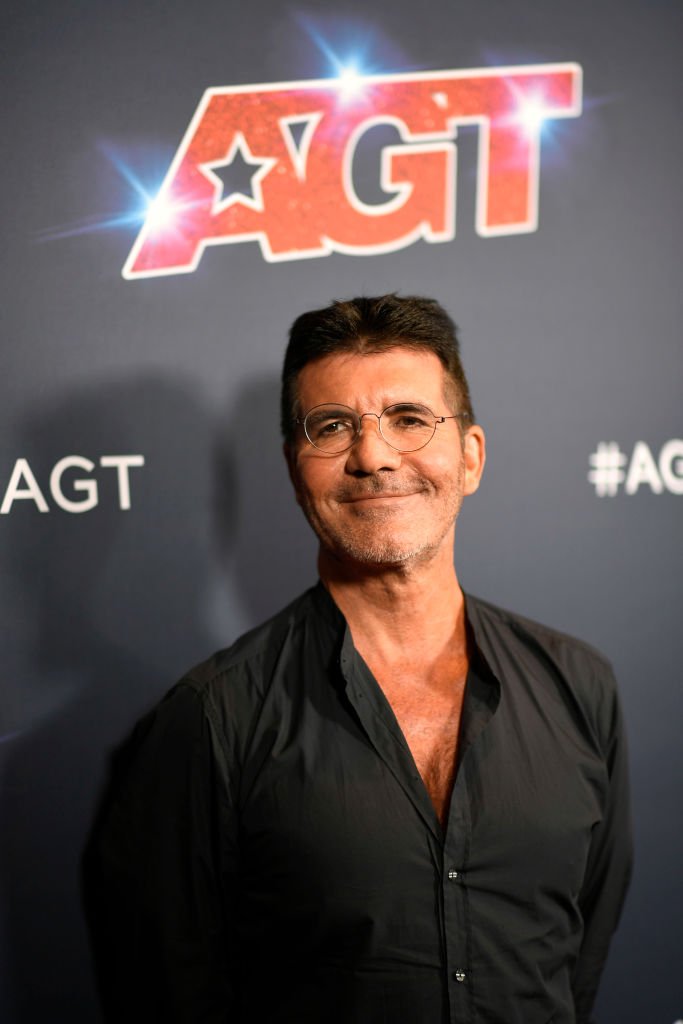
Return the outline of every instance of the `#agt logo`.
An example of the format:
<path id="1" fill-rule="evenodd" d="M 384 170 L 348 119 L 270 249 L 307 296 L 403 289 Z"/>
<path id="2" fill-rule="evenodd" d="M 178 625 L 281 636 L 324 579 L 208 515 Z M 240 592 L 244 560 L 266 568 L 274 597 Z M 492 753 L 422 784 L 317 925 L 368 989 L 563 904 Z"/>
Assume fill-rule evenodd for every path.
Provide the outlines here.
<path id="1" fill-rule="evenodd" d="M 528 233 L 537 229 L 541 130 L 544 120 L 580 115 L 582 71 L 578 64 L 564 63 L 376 76 L 207 89 L 202 98 L 123 269 L 125 279 L 194 272 L 206 246 L 256 240 L 268 262 L 320 257 L 336 252 L 359 255 L 392 252 L 422 239 L 431 243 L 450 241 L 455 236 L 456 140 L 459 125 L 478 125 L 476 231 L 483 236 Z M 366 203 L 357 195 L 353 179 L 354 155 L 361 139 L 376 125 L 394 126 L 400 141 L 381 150 L 380 186 L 388 197 L 381 203 Z M 234 163 L 248 166 L 252 181 L 246 191 L 225 191 L 220 172 Z"/>

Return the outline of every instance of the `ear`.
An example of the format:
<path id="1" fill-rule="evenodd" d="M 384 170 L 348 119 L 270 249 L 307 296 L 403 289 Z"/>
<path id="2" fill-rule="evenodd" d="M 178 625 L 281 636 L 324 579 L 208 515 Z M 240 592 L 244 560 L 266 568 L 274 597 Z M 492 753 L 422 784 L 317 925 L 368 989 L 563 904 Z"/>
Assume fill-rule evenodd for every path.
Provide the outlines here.
<path id="1" fill-rule="evenodd" d="M 283 447 L 283 452 L 287 465 L 290 480 L 293 486 L 297 503 L 301 505 L 300 496 L 300 491 L 298 481 L 298 474 L 295 454 L 293 448 L 288 442 L 284 442 Z"/>
<path id="2" fill-rule="evenodd" d="M 475 493 L 479 486 L 486 459 L 486 443 L 484 431 L 478 424 L 474 424 L 467 431 L 464 441 L 464 451 L 465 477 L 463 493 L 467 495 Z"/>

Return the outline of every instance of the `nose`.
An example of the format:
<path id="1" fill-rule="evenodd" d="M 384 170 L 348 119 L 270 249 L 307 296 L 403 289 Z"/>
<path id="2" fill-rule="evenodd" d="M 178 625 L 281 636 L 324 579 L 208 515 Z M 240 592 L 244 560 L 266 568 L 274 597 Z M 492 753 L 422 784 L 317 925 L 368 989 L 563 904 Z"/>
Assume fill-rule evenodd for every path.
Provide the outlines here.
<path id="1" fill-rule="evenodd" d="M 354 444 L 347 454 L 346 468 L 347 472 L 358 475 L 368 475 L 378 472 L 383 469 L 392 471 L 401 465 L 401 454 L 385 441 L 379 429 L 379 415 L 372 413 L 364 413 L 361 417 L 361 431 Z M 369 423 L 364 422 L 367 416 Z"/>

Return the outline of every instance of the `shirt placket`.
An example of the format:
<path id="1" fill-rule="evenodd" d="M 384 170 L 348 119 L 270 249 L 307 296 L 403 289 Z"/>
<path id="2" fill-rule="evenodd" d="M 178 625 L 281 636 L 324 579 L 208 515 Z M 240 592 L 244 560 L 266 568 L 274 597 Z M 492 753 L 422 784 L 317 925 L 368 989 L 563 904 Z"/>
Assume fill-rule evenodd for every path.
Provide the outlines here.
<path id="1" fill-rule="evenodd" d="M 406 743 L 396 724 L 394 734 L 381 706 L 377 706 L 366 689 L 369 670 L 359 671 L 358 658 L 347 630 L 338 665 L 347 684 L 347 692 L 369 737 L 413 803 L 432 836 L 432 841 L 441 851 L 440 863 L 444 969 L 447 994 L 449 1024 L 474 1024 L 474 978 L 472 968 L 472 939 L 467 882 L 467 872 L 471 831 L 470 801 L 465 761 L 474 757 L 476 741 L 489 722 L 496 709 L 499 697 L 499 685 L 479 650 L 475 659 L 478 670 L 469 672 L 463 708 L 458 769 L 451 797 L 446 833 L 442 830 L 427 791 L 415 767 Z M 379 692 L 380 688 L 373 678 L 373 690 Z M 392 733 L 392 742 L 386 742 Z"/>
<path id="2" fill-rule="evenodd" d="M 468 1024 L 473 1020 L 472 1005 L 472 993 L 473 979 L 471 961 L 472 955 L 467 883 L 467 874 L 470 828 L 469 802 L 465 773 L 460 769 L 452 793 L 448 824 L 444 841 L 441 886 L 443 914 L 443 936 L 446 980 L 448 995 L 450 1024 Z"/>
<path id="3" fill-rule="evenodd" d="M 473 967 L 473 939 L 468 881 L 472 832 L 471 795 L 467 777 L 471 771 L 475 776 L 479 742 L 499 704 L 501 688 L 480 647 L 475 641 L 468 675 L 461 721 L 457 770 L 450 805 L 446 832 L 443 842 L 442 899 L 443 903 L 443 935 L 449 1003 L 449 1024 L 469 1024 L 475 1020 L 475 994 L 477 981 Z"/>

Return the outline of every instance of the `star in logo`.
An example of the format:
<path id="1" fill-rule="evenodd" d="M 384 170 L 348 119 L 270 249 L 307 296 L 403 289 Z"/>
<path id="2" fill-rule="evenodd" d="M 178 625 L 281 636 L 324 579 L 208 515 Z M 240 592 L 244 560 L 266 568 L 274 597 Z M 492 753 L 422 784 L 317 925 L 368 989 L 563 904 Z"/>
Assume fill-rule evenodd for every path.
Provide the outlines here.
<path id="1" fill-rule="evenodd" d="M 201 164 L 202 173 L 215 185 L 217 202 L 213 213 L 217 213 L 237 202 L 247 206 L 257 211 L 263 211 L 264 207 L 261 183 L 277 161 L 275 158 L 254 157 L 242 133 L 236 132 L 226 156 L 221 159 Z"/>

